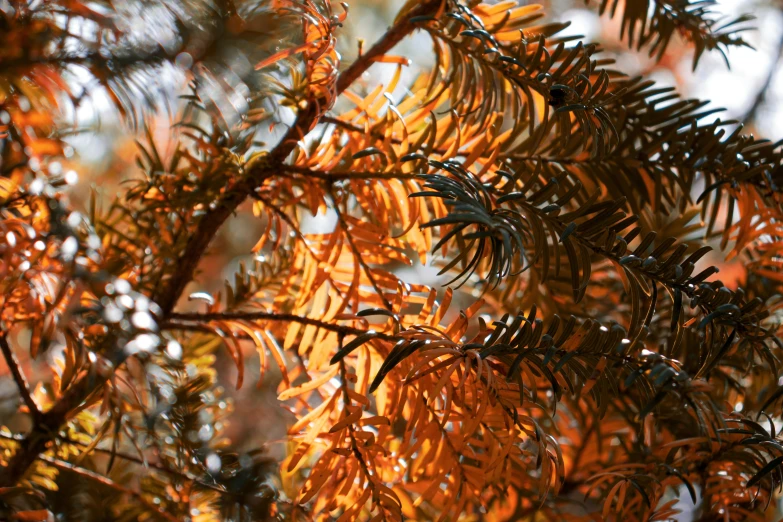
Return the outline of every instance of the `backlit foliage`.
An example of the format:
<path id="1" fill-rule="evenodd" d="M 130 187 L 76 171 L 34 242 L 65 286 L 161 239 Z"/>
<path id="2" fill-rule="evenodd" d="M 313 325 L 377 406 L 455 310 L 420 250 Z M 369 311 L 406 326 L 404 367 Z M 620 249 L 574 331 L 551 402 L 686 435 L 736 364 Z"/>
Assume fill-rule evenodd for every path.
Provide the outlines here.
<path id="1" fill-rule="evenodd" d="M 336 49 L 349 6 L 318 0 L 170 0 L 150 2 L 0 0 L 0 344 L 20 406 L 0 433 L 0 517 L 4 520 L 429 520 L 670 520 L 687 504 L 700 520 L 763 520 L 783 481 L 779 320 L 783 159 L 779 144 L 742 134 L 741 125 L 716 118 L 706 103 L 617 71 L 596 45 L 547 20 L 541 6 L 446 0 L 409 1 L 379 41 L 345 60 Z M 747 45 L 739 36 L 751 17 L 719 20 L 711 1 L 592 1 L 606 17 L 620 17 L 624 41 L 659 57 L 675 38 L 694 46 L 694 67 L 702 53 Z M 82 206 L 68 196 L 79 175 L 68 138 L 80 106 L 102 96 L 138 143 L 137 172 L 108 203 L 97 196 Z M 264 423 L 264 418 L 237 418 L 218 378 L 225 358 L 235 363 L 237 388 L 244 386 L 248 357 L 259 357 L 263 379 L 279 379 L 278 401 L 292 413 L 282 463 L 260 449 L 233 449 L 225 425 Z M 213 240 L 236 213 L 252 213 L 264 231 L 245 251 L 254 255 L 218 293 L 202 290 L 215 275 L 204 267 Z M 394 54 L 393 46 L 416 31 L 431 38 L 433 63 L 411 82 L 402 81 L 407 59 Z M 705 260 L 711 248 L 748 266 L 744 281 L 725 285 Z M 395 71 L 384 84 L 362 75 L 377 62 Z M 166 115 L 172 118 L 166 144 L 152 130 Z M 437 282 L 411 274 L 422 264 L 439 272 Z"/>

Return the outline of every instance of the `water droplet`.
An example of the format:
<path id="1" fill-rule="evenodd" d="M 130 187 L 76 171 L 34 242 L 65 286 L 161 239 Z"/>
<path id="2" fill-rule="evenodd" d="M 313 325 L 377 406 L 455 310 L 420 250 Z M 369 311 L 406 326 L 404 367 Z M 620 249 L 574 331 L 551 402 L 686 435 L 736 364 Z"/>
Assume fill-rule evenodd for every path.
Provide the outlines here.
<path id="1" fill-rule="evenodd" d="M 67 220 L 67 224 L 72 228 L 76 228 L 80 224 L 82 220 L 82 215 L 78 212 L 71 212 L 68 217 Z"/>
<path id="2" fill-rule="evenodd" d="M 126 310 L 130 310 L 134 308 L 134 300 L 130 296 L 126 295 L 122 295 L 117 297 L 115 301 L 117 305 Z"/>
<path id="3" fill-rule="evenodd" d="M 124 314 L 118 307 L 113 304 L 110 304 L 104 308 L 103 315 L 105 320 L 110 323 L 116 323 L 122 320 Z"/>
<path id="4" fill-rule="evenodd" d="M 55 176 L 56 176 L 62 173 L 63 168 L 61 163 L 56 161 L 52 161 L 54 162 L 49 163 L 48 167 L 49 173 Z"/>
<path id="5" fill-rule="evenodd" d="M 126 294 L 131 291 L 131 286 L 126 280 L 122 279 L 117 279 L 114 284 L 115 291 L 119 294 Z"/>
<path id="6" fill-rule="evenodd" d="M 249 468 L 251 467 L 253 463 L 253 458 L 248 455 L 244 454 L 239 457 L 239 463 L 241 467 L 245 468 Z"/>
<path id="7" fill-rule="evenodd" d="M 135 299 L 135 308 L 137 311 L 144 312 L 148 311 L 150 307 L 150 301 L 146 296 L 140 295 Z"/>
<path id="8" fill-rule="evenodd" d="M 69 236 L 63 243 L 61 249 L 62 255 L 64 259 L 68 260 L 72 259 L 78 250 L 78 242 L 74 236 Z"/>
<path id="9" fill-rule="evenodd" d="M 151 315 L 146 312 L 137 312 L 132 315 L 131 320 L 131 324 L 138 329 L 147 330 L 151 330 L 156 326 L 154 321 Z"/>
<path id="10" fill-rule="evenodd" d="M 37 178 L 30 183 L 28 187 L 28 192 L 33 195 L 36 196 L 40 195 L 43 191 L 45 184 L 43 180 L 39 178 Z"/>
<path id="11" fill-rule="evenodd" d="M 193 57 L 189 53 L 185 52 L 181 52 L 176 56 L 175 61 L 176 65 L 184 69 L 190 69 L 193 64 Z"/>
<path id="12" fill-rule="evenodd" d="M 213 427 L 209 424 L 204 424 L 199 430 L 198 434 L 198 438 L 202 441 L 206 441 L 210 440 L 214 432 Z"/>
<path id="13" fill-rule="evenodd" d="M 167 355 L 171 358 L 176 360 L 180 360 L 182 356 L 183 352 L 182 347 L 178 342 L 174 340 L 170 340 L 167 345 L 166 350 Z"/>
<path id="14" fill-rule="evenodd" d="M 206 460 L 206 464 L 207 468 L 210 473 L 215 474 L 219 472 L 221 468 L 221 460 L 219 456 L 215 453 L 211 453 Z"/>
<path id="15" fill-rule="evenodd" d="M 127 355 L 132 355 L 141 352 L 150 352 L 159 345 L 159 339 L 156 335 L 148 334 L 141 334 L 127 344 L 124 349 Z"/>

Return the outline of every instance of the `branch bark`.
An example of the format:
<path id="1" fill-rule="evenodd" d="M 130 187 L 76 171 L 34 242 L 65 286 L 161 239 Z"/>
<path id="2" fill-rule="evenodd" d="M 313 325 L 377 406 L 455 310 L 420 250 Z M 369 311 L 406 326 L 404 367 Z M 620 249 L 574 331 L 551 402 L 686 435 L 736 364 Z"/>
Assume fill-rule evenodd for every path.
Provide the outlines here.
<path id="1" fill-rule="evenodd" d="M 6 334 L 0 335 L 0 346 L 7 364 L 13 376 L 15 382 L 19 391 L 20 397 L 27 407 L 34 420 L 40 418 L 40 410 L 30 394 L 26 378 L 22 372 L 21 367 L 13 351 L 7 341 Z"/>

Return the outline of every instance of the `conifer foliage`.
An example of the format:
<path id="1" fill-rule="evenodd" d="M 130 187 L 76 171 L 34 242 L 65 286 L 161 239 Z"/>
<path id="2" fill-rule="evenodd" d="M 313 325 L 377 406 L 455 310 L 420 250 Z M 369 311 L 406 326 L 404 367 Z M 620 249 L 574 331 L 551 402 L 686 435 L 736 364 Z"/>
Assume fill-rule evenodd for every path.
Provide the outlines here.
<path id="1" fill-rule="evenodd" d="M 693 520 L 765 520 L 783 481 L 779 320 L 783 160 L 779 144 L 743 134 L 740 124 L 717 119 L 705 101 L 681 98 L 671 89 L 617 72 L 598 44 L 572 37 L 563 23 L 548 23 L 541 6 L 469 0 L 410 0 L 378 41 L 343 59 L 336 49 L 349 7 L 322 0 L 2 1 L 0 9 L 0 345 L 19 407 L 0 430 L 0 520 L 342 520 L 671 520 L 686 504 Z M 659 58 L 676 38 L 692 44 L 695 64 L 704 53 L 741 46 L 750 16 L 721 20 L 710 1 L 604 0 L 591 3 L 603 16 L 618 18 L 626 43 Z M 107 97 L 128 132 L 138 135 L 137 173 L 109 203 L 76 204 L 69 195 L 78 176 L 69 139 L 75 109 L 97 97 Z M 226 423 L 265 423 L 263 418 L 232 418 L 230 398 L 218 384 L 219 360 L 232 359 L 242 388 L 249 356 L 259 357 L 264 379 L 279 378 L 278 401 L 293 414 L 282 463 L 260 450 L 235 450 L 224 432 Z M 245 252 L 257 256 L 218 292 L 208 293 L 210 246 L 234 214 L 252 212 L 265 231 Z M 435 61 L 398 96 L 407 59 L 394 54 L 394 46 L 414 33 L 430 37 Z M 744 281 L 725 286 L 705 260 L 711 248 L 748 266 Z M 149 128 L 168 109 L 173 117 L 166 151 Z M 430 285 L 405 267 L 423 264 L 437 268 L 442 278 Z M 397 71 L 380 85 L 362 75 L 377 62 Z M 167 108 L 166 76 L 191 85 Z"/>

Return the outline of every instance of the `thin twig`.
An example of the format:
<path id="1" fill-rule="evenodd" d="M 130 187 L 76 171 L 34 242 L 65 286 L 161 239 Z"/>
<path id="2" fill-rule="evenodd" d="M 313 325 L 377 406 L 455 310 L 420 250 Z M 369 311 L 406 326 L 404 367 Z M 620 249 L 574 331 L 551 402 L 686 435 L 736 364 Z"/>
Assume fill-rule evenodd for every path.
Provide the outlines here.
<path id="1" fill-rule="evenodd" d="M 413 173 L 405 173 L 397 171 L 385 172 L 360 171 L 332 172 L 321 171 L 299 166 L 285 166 L 281 167 L 286 171 L 297 174 L 309 178 L 315 178 L 323 181 L 332 182 L 344 180 L 411 180 L 419 178 L 419 174 Z"/>
<path id="2" fill-rule="evenodd" d="M 362 453 L 359 444 L 356 439 L 354 424 L 349 424 L 347 428 L 351 446 L 351 450 L 354 456 L 366 478 L 369 487 L 373 492 L 373 499 L 377 498 L 377 486 L 373 478 L 377 477 L 377 473 L 371 473 L 365 457 Z M 345 418 L 350 415 L 348 408 L 352 403 L 348 388 L 349 381 L 347 377 L 347 370 L 343 359 L 339 363 L 341 382 L 341 387 L 345 409 Z M 379 506 L 382 512 L 387 510 L 383 505 L 374 501 L 373 503 Z"/>
<path id="3" fill-rule="evenodd" d="M 366 136 L 370 136 L 375 139 L 382 141 L 387 138 L 379 133 L 375 133 L 371 128 L 369 132 L 362 127 L 333 116 L 324 115 L 320 120 L 321 123 L 332 124 L 350 132 L 359 133 Z M 444 154 L 449 151 L 449 147 L 434 147 L 431 152 L 439 154 Z M 392 136 L 390 139 L 391 143 L 399 145 L 403 144 L 404 140 L 400 138 Z M 455 155 L 456 157 L 469 155 L 468 153 L 456 151 Z"/>
<path id="4" fill-rule="evenodd" d="M 349 87 L 379 58 L 386 54 L 406 36 L 418 27 L 412 20 L 417 17 L 437 14 L 444 2 L 440 0 L 425 0 L 408 12 L 398 18 L 398 22 L 388 30 L 380 40 L 367 52 L 361 55 L 349 68 L 342 72 L 336 83 L 336 92 L 341 93 Z"/>
<path id="5" fill-rule="evenodd" d="M 27 382 L 20 365 L 13 351 L 9 345 L 5 334 L 0 335 L 0 345 L 7 364 L 12 374 L 22 400 L 27 407 L 34 419 L 37 419 L 41 414 L 40 410 L 30 394 Z"/>
<path id="6" fill-rule="evenodd" d="M 330 194 L 334 203 L 334 207 L 338 220 L 339 225 L 342 230 L 352 252 L 356 263 L 357 261 L 365 273 L 370 283 L 386 309 L 391 311 L 393 308 L 390 302 L 386 297 L 383 291 L 378 284 L 369 266 L 364 259 L 356 245 L 346 223 L 342 212 L 339 207 L 339 204 L 335 197 L 330 190 Z"/>
<path id="7" fill-rule="evenodd" d="M 260 312 L 225 312 L 223 313 L 172 313 L 170 321 L 164 323 L 160 326 L 165 329 L 175 329 L 179 327 L 187 328 L 191 326 L 202 327 L 204 323 L 215 321 L 267 321 L 290 322 L 311 326 L 330 331 L 343 335 L 359 335 L 367 333 L 371 330 L 335 324 L 308 317 L 293 314 Z M 375 333 L 378 339 L 390 341 L 398 341 L 401 337 L 380 333 Z M 215 333 L 206 326 L 205 330 Z M 180 321 L 188 322 L 193 324 L 185 324 Z"/>
<path id="8" fill-rule="evenodd" d="M 163 510 L 148 500 L 139 492 L 121 485 L 111 480 L 104 476 L 89 470 L 72 464 L 68 462 L 45 455 L 41 455 L 40 459 L 62 470 L 67 470 L 80 476 L 94 481 L 114 490 L 131 496 L 137 500 L 147 508 L 169 521 L 178 522 L 178 518 Z"/>
<path id="9" fill-rule="evenodd" d="M 310 246 L 305 236 L 296 225 L 293 220 L 285 211 L 268 199 L 258 194 L 253 193 L 252 197 L 262 203 L 273 212 L 290 227 L 296 238 L 303 246 L 312 259 L 317 263 L 322 263 L 321 259 L 313 250 Z M 326 278 L 332 285 L 340 297 L 344 299 L 344 293 L 338 287 L 330 273 Z"/>
<path id="10" fill-rule="evenodd" d="M 205 487 L 221 493 L 226 493 L 226 491 L 217 486 L 204 482 L 188 473 L 175 470 L 161 464 L 150 462 L 143 458 L 109 449 L 98 447 L 92 447 L 88 444 L 67 438 L 60 437 L 61 442 L 74 445 L 83 448 L 88 448 L 92 451 L 109 455 L 140 465 L 146 468 L 151 468 L 166 474 L 177 477 L 184 480 L 191 481 Z M 0 438 L 9 440 L 22 441 L 24 437 L 8 433 L 0 432 Z"/>
<path id="11" fill-rule="evenodd" d="M 215 485 L 207 483 L 192 475 L 186 472 L 176 470 L 159 463 L 150 462 L 142 458 L 113 450 L 99 447 L 95 447 L 90 450 L 95 451 L 116 457 L 142 466 L 146 468 L 152 468 L 165 474 L 198 484 L 198 485 L 223 494 L 227 494 L 227 491 Z M 69 439 L 61 438 L 63 442 L 76 445 L 86 449 L 90 445 Z"/>

